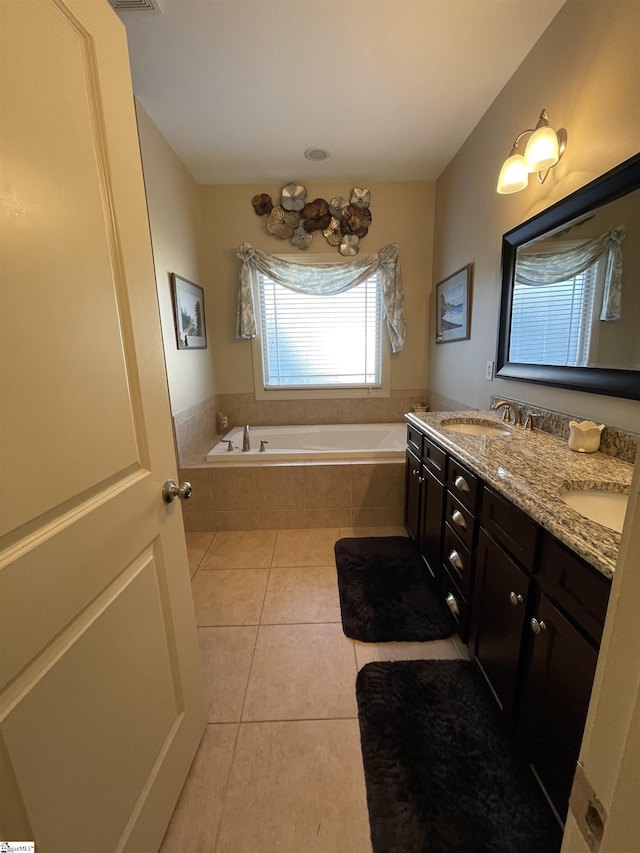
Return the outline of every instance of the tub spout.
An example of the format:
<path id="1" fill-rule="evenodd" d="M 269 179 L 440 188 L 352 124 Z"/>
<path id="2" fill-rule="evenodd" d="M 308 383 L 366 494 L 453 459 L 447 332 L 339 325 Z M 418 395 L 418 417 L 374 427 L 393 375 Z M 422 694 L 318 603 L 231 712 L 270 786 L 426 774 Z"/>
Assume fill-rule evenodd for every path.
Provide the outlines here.
<path id="1" fill-rule="evenodd" d="M 243 446 L 242 448 L 243 452 L 247 452 L 251 450 L 250 443 L 250 437 L 249 432 L 251 427 L 247 424 L 244 428 L 243 433 Z"/>

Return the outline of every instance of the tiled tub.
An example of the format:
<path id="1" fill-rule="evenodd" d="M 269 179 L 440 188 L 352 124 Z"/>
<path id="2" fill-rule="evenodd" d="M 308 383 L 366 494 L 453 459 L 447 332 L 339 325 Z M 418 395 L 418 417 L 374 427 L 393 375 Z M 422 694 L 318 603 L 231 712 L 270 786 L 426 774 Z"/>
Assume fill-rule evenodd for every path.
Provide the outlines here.
<path id="1" fill-rule="evenodd" d="M 274 432 L 268 437 L 257 427 L 249 431 L 253 449 L 250 454 L 237 450 L 229 452 L 221 442 L 212 462 L 181 469 L 180 479 L 192 482 L 193 500 L 182 504 L 186 530 L 190 532 L 241 529 L 271 529 L 315 527 L 376 527 L 401 525 L 403 516 L 406 425 L 363 425 L 349 425 L 347 443 L 357 434 L 369 432 L 371 441 L 358 447 L 327 447 L 312 454 L 308 445 L 318 446 L 318 427 L 310 426 L 303 429 L 309 441 L 299 441 L 307 446 L 299 449 L 296 460 L 291 448 L 270 447 L 271 453 L 259 453 L 261 437 L 273 444 L 277 443 Z M 237 446 L 243 446 L 241 437 L 232 439 Z M 344 435 L 346 426 L 342 425 L 336 430 Z"/>

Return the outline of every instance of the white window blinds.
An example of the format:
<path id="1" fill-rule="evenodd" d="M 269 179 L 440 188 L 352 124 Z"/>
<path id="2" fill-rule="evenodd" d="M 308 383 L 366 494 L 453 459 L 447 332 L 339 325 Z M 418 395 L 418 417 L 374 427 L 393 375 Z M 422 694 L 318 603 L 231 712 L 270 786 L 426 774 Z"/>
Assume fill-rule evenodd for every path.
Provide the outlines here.
<path id="1" fill-rule="evenodd" d="M 379 270 L 357 286 L 343 292 L 329 295 L 315 295 L 296 292 L 276 283 L 260 271 L 256 271 L 256 282 L 264 387 L 268 389 L 380 387 L 381 381 L 381 348 L 382 304 Z"/>
<path id="2" fill-rule="evenodd" d="M 584 271 L 563 282 L 531 285 L 516 281 L 514 285 L 512 312 L 512 330 L 509 360 L 513 362 L 551 365 L 584 366 L 588 365 L 597 320 L 595 316 L 595 298 L 603 262 L 597 261 Z"/>

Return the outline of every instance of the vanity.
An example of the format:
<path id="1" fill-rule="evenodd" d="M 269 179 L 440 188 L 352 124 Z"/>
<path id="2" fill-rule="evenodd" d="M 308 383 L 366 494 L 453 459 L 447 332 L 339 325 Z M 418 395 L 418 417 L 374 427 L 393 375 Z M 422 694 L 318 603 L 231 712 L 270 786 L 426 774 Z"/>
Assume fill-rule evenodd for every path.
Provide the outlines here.
<path id="1" fill-rule="evenodd" d="M 458 623 L 458 632 L 485 679 L 508 727 L 544 790 L 560 821 L 564 822 L 592 686 L 620 538 L 619 533 L 578 513 L 566 502 L 572 493 L 603 490 L 620 499 L 631 483 L 632 465 L 601 453 L 575 454 L 560 437 L 504 423 L 494 412 L 407 414 L 405 527 Z"/>

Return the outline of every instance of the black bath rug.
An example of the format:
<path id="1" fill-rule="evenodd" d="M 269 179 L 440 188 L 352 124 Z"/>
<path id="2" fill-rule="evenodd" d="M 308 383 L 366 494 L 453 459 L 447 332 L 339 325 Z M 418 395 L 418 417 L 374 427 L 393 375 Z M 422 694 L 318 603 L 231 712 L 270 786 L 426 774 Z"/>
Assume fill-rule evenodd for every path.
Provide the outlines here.
<path id="1" fill-rule="evenodd" d="M 559 853 L 562 833 L 529 769 L 515 755 L 492 698 L 475 667 L 466 660 L 423 660 L 367 663 L 358 674 L 356 689 L 373 853 Z"/>
<path id="2" fill-rule="evenodd" d="M 415 545 L 407 537 L 391 537 L 342 538 L 334 544 L 343 630 L 347 637 L 363 642 L 426 641 L 450 637 L 456 630 L 455 621 L 443 601 L 440 593 L 415 549 Z"/>

